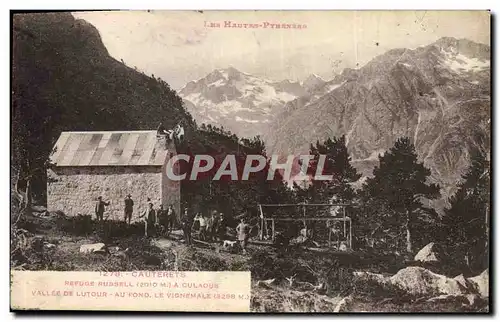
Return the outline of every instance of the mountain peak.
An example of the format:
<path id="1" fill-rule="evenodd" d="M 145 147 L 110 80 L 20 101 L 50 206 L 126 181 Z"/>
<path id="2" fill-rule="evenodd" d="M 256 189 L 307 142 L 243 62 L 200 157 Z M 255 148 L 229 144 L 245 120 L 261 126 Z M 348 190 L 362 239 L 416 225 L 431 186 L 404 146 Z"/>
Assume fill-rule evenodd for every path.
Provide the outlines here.
<path id="1" fill-rule="evenodd" d="M 230 67 L 229 68 L 221 69 L 215 69 L 202 79 L 209 83 L 214 83 L 218 81 L 221 81 L 226 82 L 231 79 L 239 78 L 241 74 L 239 71 L 234 68 Z"/>
<path id="2" fill-rule="evenodd" d="M 241 72 L 239 70 L 232 66 L 230 66 L 226 68 L 225 71 L 227 71 L 229 73 L 236 73 L 240 74 Z"/>
<path id="3" fill-rule="evenodd" d="M 313 73 L 306 78 L 307 79 L 303 81 L 302 85 L 306 90 L 310 91 L 316 88 L 325 84 L 326 82 L 324 79 L 317 75 Z"/>
<path id="4" fill-rule="evenodd" d="M 312 73 L 313 74 L 309 75 L 307 79 L 306 80 L 306 81 L 311 80 L 319 80 L 324 81 L 324 79 L 316 74 Z"/>
<path id="5" fill-rule="evenodd" d="M 433 43 L 430 45 L 437 45 L 443 47 L 448 47 L 469 46 L 480 46 L 481 44 L 467 39 L 465 38 L 460 38 L 460 39 L 452 37 L 441 37 Z"/>
<path id="6" fill-rule="evenodd" d="M 490 46 L 480 43 L 475 42 L 464 38 L 460 39 L 455 38 L 451 37 L 442 37 L 430 45 L 438 48 L 443 51 L 448 52 L 460 53 L 467 56 L 471 58 L 476 58 L 482 60 L 490 60 Z"/>
<path id="7" fill-rule="evenodd" d="M 206 76 L 213 75 L 217 75 L 226 79 L 232 78 L 236 78 L 243 74 L 242 72 L 231 66 L 230 66 L 226 68 L 224 68 L 216 69 L 208 75 Z"/>

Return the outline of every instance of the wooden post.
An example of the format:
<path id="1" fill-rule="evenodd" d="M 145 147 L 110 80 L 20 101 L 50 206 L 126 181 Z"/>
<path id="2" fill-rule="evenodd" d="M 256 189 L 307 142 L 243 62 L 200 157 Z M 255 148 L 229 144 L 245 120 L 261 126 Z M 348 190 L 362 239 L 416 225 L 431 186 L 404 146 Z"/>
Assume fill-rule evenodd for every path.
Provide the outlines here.
<path id="1" fill-rule="evenodd" d="M 262 209 L 262 207 L 259 203 L 259 208 L 261 220 L 260 235 L 260 240 L 263 240 L 265 225 L 265 221 Z"/>
<path id="2" fill-rule="evenodd" d="M 271 223 L 272 225 L 272 240 L 274 243 L 275 239 L 275 222 L 273 218 Z"/>
<path id="3" fill-rule="evenodd" d="M 262 240 L 264 239 L 264 218 L 261 218 L 260 221 L 260 226 L 259 239 Z"/>
<path id="4" fill-rule="evenodd" d="M 350 250 L 353 250 L 352 245 L 352 220 L 349 220 L 349 246 Z"/>
<path id="5" fill-rule="evenodd" d="M 347 241 L 346 226 L 346 217 L 345 206 L 341 207 L 343 208 L 343 221 L 344 233 L 343 235 L 346 241 Z"/>
<path id="6" fill-rule="evenodd" d="M 486 235 L 485 242 L 485 251 L 486 251 L 488 255 L 487 257 L 488 264 L 489 266 L 489 248 L 488 248 L 490 244 L 489 239 L 490 239 L 489 230 L 489 203 L 487 203 L 485 208 L 485 231 Z"/>
<path id="7" fill-rule="evenodd" d="M 304 199 L 303 212 L 303 216 L 304 218 L 303 223 L 306 230 L 307 233 L 307 223 L 305 219 L 306 217 L 306 210 L 305 201 Z"/>
<path id="8" fill-rule="evenodd" d="M 328 244 L 330 248 L 331 246 L 331 237 L 332 229 L 329 219 L 327 222 L 327 226 L 329 231 L 328 238 Z"/>

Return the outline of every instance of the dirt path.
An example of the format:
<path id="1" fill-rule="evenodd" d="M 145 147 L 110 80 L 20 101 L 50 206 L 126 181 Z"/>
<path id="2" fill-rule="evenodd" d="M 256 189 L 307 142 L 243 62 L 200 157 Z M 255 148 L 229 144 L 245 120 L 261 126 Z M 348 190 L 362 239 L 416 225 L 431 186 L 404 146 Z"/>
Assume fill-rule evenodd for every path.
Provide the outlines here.
<path id="1" fill-rule="evenodd" d="M 200 241 L 193 237 L 193 241 L 194 245 L 190 248 L 199 252 L 204 253 L 208 255 L 216 256 L 220 258 L 226 262 L 239 261 L 245 261 L 251 257 L 248 255 L 244 255 L 235 253 L 231 253 L 223 250 L 221 246 L 217 243 L 211 243 Z M 182 231 L 173 231 L 167 238 L 163 237 L 155 239 L 153 242 L 154 245 L 164 251 L 174 251 L 178 253 L 181 253 L 190 249 L 185 243 L 183 237 Z"/>

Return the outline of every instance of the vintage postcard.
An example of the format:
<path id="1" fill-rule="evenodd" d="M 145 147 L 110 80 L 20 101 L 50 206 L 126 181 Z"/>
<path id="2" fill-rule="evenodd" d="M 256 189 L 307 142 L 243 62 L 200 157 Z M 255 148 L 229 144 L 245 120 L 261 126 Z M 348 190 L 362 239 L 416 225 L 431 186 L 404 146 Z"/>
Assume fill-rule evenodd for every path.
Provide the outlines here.
<path id="1" fill-rule="evenodd" d="M 11 214 L 11 310 L 69 310 L 203 312 L 489 312 L 491 103 L 490 12 L 485 11 L 112 11 L 16 13 L 12 15 Z"/>

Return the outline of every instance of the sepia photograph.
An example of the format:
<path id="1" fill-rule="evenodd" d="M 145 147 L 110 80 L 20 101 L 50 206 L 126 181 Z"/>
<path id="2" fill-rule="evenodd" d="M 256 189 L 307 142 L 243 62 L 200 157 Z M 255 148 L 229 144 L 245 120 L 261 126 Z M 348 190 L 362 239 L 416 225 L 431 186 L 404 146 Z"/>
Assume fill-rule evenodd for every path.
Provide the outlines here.
<path id="1" fill-rule="evenodd" d="M 491 15 L 490 11 L 215 11 L 119 10 L 115 11 L 11 12 L 10 235 L 11 310 L 68 310 L 191 311 L 277 313 L 382 313 L 405 312 L 490 313 L 491 123 Z"/>

